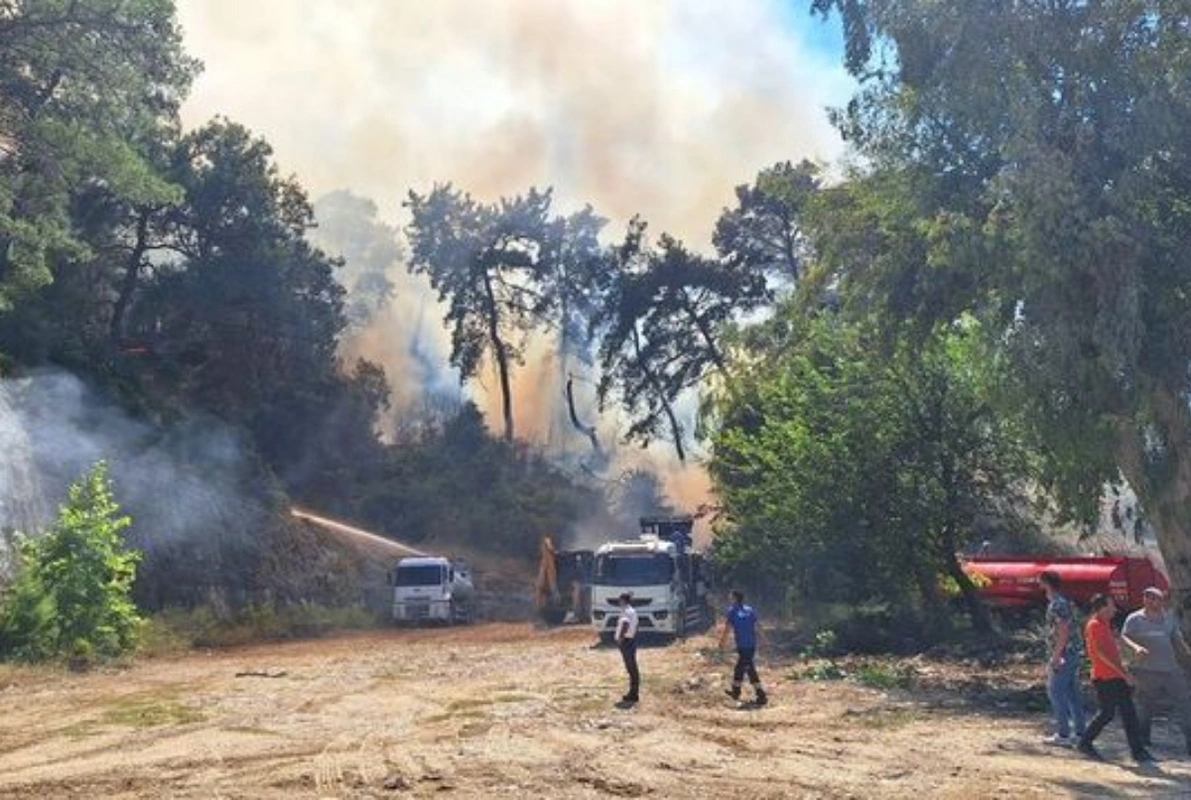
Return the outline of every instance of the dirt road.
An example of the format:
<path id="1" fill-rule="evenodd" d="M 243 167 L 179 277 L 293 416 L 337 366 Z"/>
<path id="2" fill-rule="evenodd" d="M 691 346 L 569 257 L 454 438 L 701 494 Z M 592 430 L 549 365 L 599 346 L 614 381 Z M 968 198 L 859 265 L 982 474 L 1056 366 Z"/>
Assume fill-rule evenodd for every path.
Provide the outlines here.
<path id="1" fill-rule="evenodd" d="M 1156 730 L 1158 755 L 1169 757 L 1149 772 L 1126 765 L 1123 739 L 1114 725 L 1102 738 L 1104 753 L 1118 763 L 1095 764 L 1041 743 L 1042 717 L 974 702 L 966 691 L 883 692 L 848 682 L 795 681 L 791 664 L 765 664 L 774 703 L 763 710 L 739 710 L 722 693 L 729 665 L 710 651 L 708 638 L 642 651 L 643 703 L 632 711 L 617 710 L 611 703 L 623 690 L 618 654 L 591 646 L 591 633 L 576 628 L 541 631 L 513 624 L 438 631 L 390 631 L 145 661 L 128 668 L 82 676 L 0 667 L 0 797 L 208 798 L 449 797 L 868 798 L 1191 797 L 1191 763 L 1179 757 L 1172 730 Z"/>

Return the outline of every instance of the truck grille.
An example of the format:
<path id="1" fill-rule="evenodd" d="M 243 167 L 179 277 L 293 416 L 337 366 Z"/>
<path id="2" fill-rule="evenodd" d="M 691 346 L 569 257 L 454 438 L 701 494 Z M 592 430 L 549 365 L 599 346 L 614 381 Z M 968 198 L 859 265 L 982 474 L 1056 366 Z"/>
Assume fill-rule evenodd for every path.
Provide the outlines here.
<path id="1" fill-rule="evenodd" d="M 651 604 L 653 602 L 651 597 L 634 597 L 630 600 L 630 604 L 634 607 L 640 607 Z M 619 597 L 608 597 L 604 600 L 610 605 L 615 606 L 619 606 L 620 602 Z"/>

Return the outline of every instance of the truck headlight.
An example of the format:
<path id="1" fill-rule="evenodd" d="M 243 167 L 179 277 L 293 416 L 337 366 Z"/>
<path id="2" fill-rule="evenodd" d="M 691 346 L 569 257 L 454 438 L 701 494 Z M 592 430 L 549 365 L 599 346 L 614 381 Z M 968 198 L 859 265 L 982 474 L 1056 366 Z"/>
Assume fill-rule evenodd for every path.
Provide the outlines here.
<path id="1" fill-rule="evenodd" d="M 659 610 L 654 612 L 654 617 L 660 620 L 668 618 L 668 610 Z"/>

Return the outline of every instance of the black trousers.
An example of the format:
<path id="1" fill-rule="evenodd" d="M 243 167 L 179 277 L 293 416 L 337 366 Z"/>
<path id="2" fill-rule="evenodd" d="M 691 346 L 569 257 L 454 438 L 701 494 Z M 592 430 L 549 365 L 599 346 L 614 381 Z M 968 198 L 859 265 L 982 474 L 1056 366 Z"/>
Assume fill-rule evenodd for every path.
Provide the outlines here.
<path id="1" fill-rule="evenodd" d="M 747 672 L 750 684 L 757 685 L 761 682 L 756 668 L 754 660 L 755 654 L 755 648 L 737 648 L 738 657 L 735 666 L 733 676 L 733 686 L 739 689 Z"/>
<path id="2" fill-rule="evenodd" d="M 622 638 L 619 643 L 619 647 L 629 679 L 629 689 L 626 698 L 638 699 L 640 678 L 636 657 L 637 649 L 637 644 L 634 638 Z"/>
<path id="3" fill-rule="evenodd" d="M 1113 720 L 1119 708 L 1132 756 L 1139 757 L 1145 750 L 1130 687 L 1123 678 L 1105 680 L 1093 680 L 1093 686 L 1096 692 L 1099 709 L 1098 713 L 1089 725 L 1082 740 L 1083 743 L 1091 744 L 1107 724 Z"/>

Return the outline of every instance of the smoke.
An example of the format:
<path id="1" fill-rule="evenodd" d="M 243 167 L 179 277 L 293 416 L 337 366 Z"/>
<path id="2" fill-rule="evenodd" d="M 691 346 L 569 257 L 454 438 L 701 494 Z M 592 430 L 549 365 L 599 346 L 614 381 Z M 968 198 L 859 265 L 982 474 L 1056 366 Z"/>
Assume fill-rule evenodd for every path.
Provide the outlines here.
<path id="1" fill-rule="evenodd" d="M 392 404 L 399 414 L 420 404 L 426 396 L 458 396 L 458 373 L 448 366 L 450 343 L 441 323 L 443 311 L 426 276 L 408 273 L 398 232 L 378 218 L 378 209 L 372 201 L 343 190 L 320 197 L 314 206 L 317 224 L 311 233 L 311 241 L 327 253 L 344 261 L 336 277 L 346 289 L 350 326 L 340 345 L 340 355 L 349 366 L 362 357 L 382 366 L 389 380 Z M 389 437 L 393 432 L 393 418 L 381 420 L 381 433 Z"/>
<path id="2" fill-rule="evenodd" d="M 150 557 L 172 545 L 202 543 L 207 551 L 233 540 L 245 541 L 257 531 L 265 510 L 244 492 L 251 472 L 236 434 L 212 419 L 191 416 L 162 429 L 133 419 L 69 373 L 45 370 L 24 378 L 0 380 L 0 443 L 5 453 L 0 468 L 0 529 L 32 534 L 54 523 L 55 509 L 65 501 L 68 487 L 102 460 L 108 463 L 116 500 L 133 521 L 128 541 Z"/>
<path id="3" fill-rule="evenodd" d="M 705 244 L 721 207 L 732 202 L 732 188 L 774 161 L 806 157 L 830 160 L 843 150 L 822 109 L 847 99 L 851 85 L 836 57 L 812 48 L 813 20 L 797 21 L 784 0 L 738 4 L 704 0 L 606 0 L 529 0 L 402 2 L 379 0 L 313 4 L 299 0 L 180 0 L 179 11 L 188 49 L 206 64 L 183 111 L 189 125 L 222 113 L 248 125 L 271 141 L 284 169 L 295 171 L 314 196 L 344 187 L 380 202 L 386 222 L 396 220 L 404 193 L 449 180 L 488 200 L 536 185 L 554 185 L 564 209 L 590 202 L 618 228 L 638 211 L 659 229 Z"/>
<path id="4" fill-rule="evenodd" d="M 183 111 L 189 126 L 224 113 L 268 138 L 284 171 L 293 171 L 315 197 L 346 187 L 379 203 L 380 220 L 398 230 L 404 224 L 401 202 L 410 188 L 423 193 L 436 182 L 450 181 L 486 202 L 536 186 L 554 186 L 557 212 L 566 213 L 588 203 L 610 220 L 606 235 L 619 238 L 631 216 L 640 212 L 655 231 L 669 231 L 699 250 L 708 247 L 715 220 L 738 184 L 750 182 L 759 170 L 781 160 L 831 161 L 844 150 L 823 109 L 844 102 L 853 88 L 836 55 L 811 46 L 813 20 L 798 20 L 785 0 L 727 3 L 716 0 L 532 0 L 312 3 L 295 0 L 179 0 L 186 47 L 206 64 Z M 425 282 L 397 265 L 387 273 L 397 297 L 343 344 L 341 355 L 375 360 L 387 369 L 398 414 L 458 385 L 458 375 L 448 367 L 449 339 L 441 325 L 442 309 Z M 544 446 L 564 464 L 581 459 L 591 445 L 568 425 L 564 395 L 566 370 L 552 339 L 528 343 L 525 363 L 512 375 L 517 436 Z M 682 467 L 661 442 L 645 453 L 618 453 L 606 476 L 641 467 L 656 471 L 674 501 L 690 509 L 706 501 L 707 477 L 698 466 Z M 496 429 L 501 423 L 498 383 L 490 366 L 467 389 Z M 601 441 L 614 447 L 622 426 L 611 411 L 600 420 L 588 404 L 584 420 L 599 425 Z"/>

